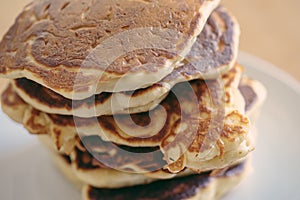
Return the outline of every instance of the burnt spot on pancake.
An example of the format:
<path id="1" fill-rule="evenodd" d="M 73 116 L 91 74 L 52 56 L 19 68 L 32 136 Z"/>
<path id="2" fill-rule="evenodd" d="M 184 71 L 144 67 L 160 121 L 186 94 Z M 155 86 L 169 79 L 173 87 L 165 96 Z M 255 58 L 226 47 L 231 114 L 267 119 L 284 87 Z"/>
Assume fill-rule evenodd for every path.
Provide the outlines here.
<path id="1" fill-rule="evenodd" d="M 83 100 L 74 100 L 68 99 L 57 93 L 35 82 L 25 78 L 15 79 L 15 84 L 18 89 L 23 91 L 30 98 L 32 98 L 44 105 L 48 106 L 50 108 L 64 108 L 64 109 L 72 111 L 72 109 L 75 109 L 83 106 L 84 107 L 88 107 L 86 108 L 92 107 L 98 104 L 102 104 L 110 98 L 112 94 L 111 93 L 107 93 L 105 92 L 91 97 Z"/>
<path id="2" fill-rule="evenodd" d="M 75 164 L 76 168 L 86 170 L 96 169 L 101 168 L 108 168 L 108 167 L 104 165 L 100 162 L 95 159 L 88 151 L 82 151 L 75 147 L 74 152 L 75 152 L 75 156 L 73 161 Z"/>
<path id="3" fill-rule="evenodd" d="M 60 155 L 61 157 L 66 163 L 71 164 L 72 162 L 70 156 L 64 155 Z"/>
<path id="4" fill-rule="evenodd" d="M 112 199 L 125 200 L 131 199 L 132 200 L 158 200 L 156 199 L 165 200 L 181 200 L 188 199 L 194 197 L 201 192 L 201 190 L 205 188 L 215 179 L 225 177 L 232 177 L 237 176 L 242 173 L 245 169 L 245 163 L 242 163 L 229 168 L 224 172 L 217 175 L 219 176 L 210 176 L 211 172 L 207 172 L 196 175 L 194 175 L 166 180 L 157 181 L 146 185 L 142 185 L 117 189 L 101 189 L 90 187 L 87 190 L 87 200 L 110 200 Z"/>
<path id="5" fill-rule="evenodd" d="M 160 151 L 158 147 L 132 147 L 121 145 L 119 145 L 109 142 L 102 141 L 100 137 L 96 136 L 87 136 L 81 138 L 82 145 L 86 148 L 90 155 L 93 159 L 98 161 L 103 167 L 103 165 L 113 169 L 121 170 L 125 170 L 130 172 L 134 172 L 135 170 L 130 168 L 130 166 L 134 166 L 134 168 L 138 168 L 146 172 L 152 172 L 160 169 L 164 167 L 167 163 L 163 159 L 163 155 L 161 151 Z"/>

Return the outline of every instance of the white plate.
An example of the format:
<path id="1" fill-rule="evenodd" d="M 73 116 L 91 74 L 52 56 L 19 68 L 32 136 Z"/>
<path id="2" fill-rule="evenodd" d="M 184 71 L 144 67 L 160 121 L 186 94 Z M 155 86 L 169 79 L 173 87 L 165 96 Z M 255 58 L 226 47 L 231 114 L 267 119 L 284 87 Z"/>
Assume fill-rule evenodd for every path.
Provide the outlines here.
<path id="1" fill-rule="evenodd" d="M 224 200 L 292 200 L 300 200 L 300 147 L 300 105 L 300 89 L 299 82 L 295 81 L 283 72 L 265 62 L 246 54 L 240 54 L 240 62 L 246 66 L 249 76 L 259 80 L 264 83 L 268 90 L 268 98 L 263 109 L 258 125 L 258 142 L 257 147 L 254 153 L 253 166 L 254 169 L 251 175 L 233 192 L 228 195 Z M 0 199 L 7 200 L 80 200 L 80 192 L 73 187 L 56 171 L 51 162 L 46 151 L 39 145 L 34 136 L 31 136 L 19 126 L 12 122 L 2 113 L 0 113 L 1 138 L 0 145 Z"/>

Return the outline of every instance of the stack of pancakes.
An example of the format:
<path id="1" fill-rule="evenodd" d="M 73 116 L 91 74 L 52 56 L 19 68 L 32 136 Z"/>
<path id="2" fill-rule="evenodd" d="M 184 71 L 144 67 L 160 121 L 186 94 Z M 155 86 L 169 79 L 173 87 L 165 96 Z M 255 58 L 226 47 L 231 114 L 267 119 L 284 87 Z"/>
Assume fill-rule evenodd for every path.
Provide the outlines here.
<path id="1" fill-rule="evenodd" d="M 223 7 L 219 5 L 219 0 L 100 0 L 96 1 L 76 0 L 72 1 L 54 0 L 37 0 L 27 6 L 4 37 L 0 45 L 0 76 L 10 78 L 11 82 L 2 96 L 2 108 L 7 115 L 25 127 L 30 133 L 38 135 L 42 142 L 49 149 L 56 164 L 66 176 L 82 188 L 83 198 L 88 200 L 115 199 L 217 199 L 240 182 L 247 173 L 249 163 L 246 156 L 254 149 L 254 139 L 253 126 L 266 95 L 266 91 L 260 83 L 245 76 L 243 67 L 237 63 L 237 59 L 240 30 L 236 19 Z"/>

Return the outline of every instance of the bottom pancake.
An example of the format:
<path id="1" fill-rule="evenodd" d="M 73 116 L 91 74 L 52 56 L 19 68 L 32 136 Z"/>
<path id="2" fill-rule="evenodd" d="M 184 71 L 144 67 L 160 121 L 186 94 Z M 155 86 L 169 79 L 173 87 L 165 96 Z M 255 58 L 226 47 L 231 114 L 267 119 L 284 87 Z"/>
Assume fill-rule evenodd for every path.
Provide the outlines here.
<path id="1" fill-rule="evenodd" d="M 126 187 L 115 189 L 111 189 L 97 188 L 87 185 L 83 187 L 82 181 L 78 179 L 71 167 L 71 161 L 68 156 L 64 156 L 57 154 L 52 150 L 52 157 L 56 165 L 63 175 L 80 189 L 82 186 L 82 191 L 83 200 L 184 200 L 217 200 L 234 188 L 242 181 L 249 172 L 251 168 L 250 165 L 250 161 L 246 161 L 225 169 L 216 170 L 195 175 L 191 175 L 167 180 L 156 181 L 151 183 L 137 186 Z M 117 177 L 111 177 L 111 182 L 112 180 Z"/>
<path id="2" fill-rule="evenodd" d="M 225 194 L 238 185 L 248 173 L 250 168 L 247 161 L 224 170 L 222 174 L 213 175 L 209 172 L 205 173 L 167 180 L 158 181 L 145 185 L 143 185 L 118 189 L 99 189 L 88 186 L 84 186 L 82 194 L 84 200 L 216 200 L 220 198 Z"/>

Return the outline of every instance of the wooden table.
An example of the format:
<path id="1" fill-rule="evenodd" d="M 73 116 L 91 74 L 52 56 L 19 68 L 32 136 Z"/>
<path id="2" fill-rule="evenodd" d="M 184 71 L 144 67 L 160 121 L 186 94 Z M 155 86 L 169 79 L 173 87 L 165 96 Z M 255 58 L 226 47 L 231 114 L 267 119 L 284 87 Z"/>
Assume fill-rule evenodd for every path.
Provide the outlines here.
<path id="1" fill-rule="evenodd" d="M 224 0 L 223 2 L 237 17 L 242 27 L 241 50 L 254 54 L 273 63 L 299 80 L 300 80 L 300 25 L 299 27 L 300 14 L 299 10 L 300 6 L 300 0 L 294 0 Z M 0 7 L 0 37 L 2 37 L 12 23 L 14 19 L 21 10 L 23 6 L 27 4 L 31 0 L 1 0 Z M 0 80 L 0 91 L 6 81 Z"/>

